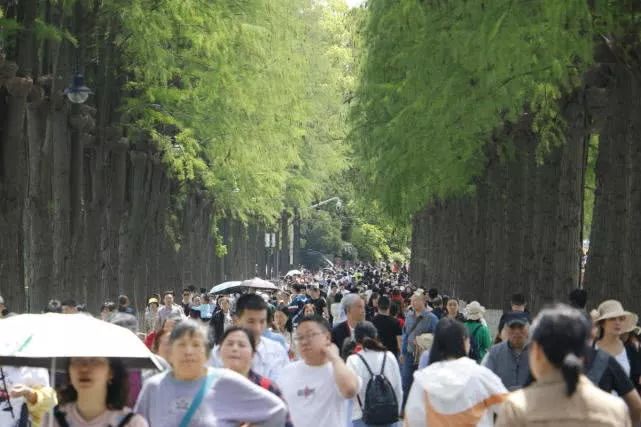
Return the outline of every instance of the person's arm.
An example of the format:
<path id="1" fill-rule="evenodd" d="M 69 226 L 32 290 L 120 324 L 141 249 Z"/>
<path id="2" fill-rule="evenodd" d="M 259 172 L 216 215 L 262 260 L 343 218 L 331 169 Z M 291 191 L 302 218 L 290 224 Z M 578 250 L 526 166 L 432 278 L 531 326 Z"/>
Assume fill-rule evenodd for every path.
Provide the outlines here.
<path id="1" fill-rule="evenodd" d="M 325 354 L 332 365 L 334 373 L 334 378 L 338 389 L 341 395 L 346 399 L 351 399 L 355 397 L 360 388 L 360 379 L 345 363 L 340 356 L 338 349 L 334 344 L 329 344 L 325 349 Z"/>
<path id="2" fill-rule="evenodd" d="M 402 409 L 403 394 L 402 383 L 402 379 L 399 365 L 397 361 L 391 352 L 387 352 L 387 359 L 386 363 L 389 363 L 391 375 L 390 381 L 394 388 L 395 393 L 397 398 L 397 402 L 399 402 L 399 414 Z"/>
<path id="3" fill-rule="evenodd" d="M 12 398 L 23 397 L 27 403 L 27 408 L 32 419 L 36 425 L 40 425 L 40 422 L 44 415 L 46 413 L 57 404 L 57 399 L 55 390 L 53 388 L 46 386 L 35 386 L 31 387 L 20 384 L 15 384 L 10 393 Z"/>
<path id="4" fill-rule="evenodd" d="M 512 402 L 508 400 L 501 406 L 495 427 L 525 427 L 525 421 L 524 417 L 516 406 Z"/>
<path id="5" fill-rule="evenodd" d="M 633 425 L 638 425 L 641 421 L 641 397 L 636 389 L 633 389 L 624 395 L 622 397 L 628 408 L 629 414 Z"/>
<path id="6" fill-rule="evenodd" d="M 253 383 L 243 376 L 230 370 L 220 370 L 220 377 L 214 384 L 214 397 L 210 403 L 215 414 L 221 426 L 236 426 L 243 423 L 248 423 L 253 426 L 270 427 L 281 427 L 285 425 L 288 411 L 285 402 L 275 394 Z"/>

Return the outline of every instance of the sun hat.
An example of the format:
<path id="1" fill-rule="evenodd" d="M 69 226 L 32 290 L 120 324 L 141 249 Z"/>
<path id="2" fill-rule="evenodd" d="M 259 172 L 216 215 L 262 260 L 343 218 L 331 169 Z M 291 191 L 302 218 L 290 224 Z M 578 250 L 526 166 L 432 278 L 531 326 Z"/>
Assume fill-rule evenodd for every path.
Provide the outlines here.
<path id="1" fill-rule="evenodd" d="M 595 322 L 599 322 L 603 320 L 621 317 L 625 317 L 626 319 L 622 329 L 625 331 L 631 331 L 636 325 L 638 320 L 638 316 L 631 312 L 625 310 L 620 302 L 616 300 L 606 300 L 599 305 L 597 309 L 598 316 L 595 320 Z"/>
<path id="2" fill-rule="evenodd" d="M 150 304 L 154 303 L 158 304 L 158 299 L 156 298 L 151 298 L 148 300 L 148 304 Z"/>
<path id="3" fill-rule="evenodd" d="M 467 312 L 466 318 L 470 320 L 480 320 L 485 312 L 485 308 L 477 301 L 473 301 L 466 305 L 466 314 Z"/>

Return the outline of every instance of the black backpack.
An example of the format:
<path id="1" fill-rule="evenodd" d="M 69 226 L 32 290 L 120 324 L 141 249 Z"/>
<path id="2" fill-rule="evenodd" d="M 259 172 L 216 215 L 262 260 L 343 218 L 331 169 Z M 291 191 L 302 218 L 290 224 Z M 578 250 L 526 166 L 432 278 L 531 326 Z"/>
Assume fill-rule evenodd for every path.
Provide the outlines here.
<path id="1" fill-rule="evenodd" d="M 360 396 L 356 395 L 363 414 L 362 419 L 365 424 L 372 425 L 385 425 L 394 423 L 398 421 L 399 405 L 395 392 L 390 382 L 384 375 L 384 371 L 387 353 L 385 351 L 380 374 L 375 375 L 362 355 L 357 352 L 357 356 L 362 360 L 370 375 L 370 378 L 367 384 L 365 392 L 365 403 L 361 402 Z"/>

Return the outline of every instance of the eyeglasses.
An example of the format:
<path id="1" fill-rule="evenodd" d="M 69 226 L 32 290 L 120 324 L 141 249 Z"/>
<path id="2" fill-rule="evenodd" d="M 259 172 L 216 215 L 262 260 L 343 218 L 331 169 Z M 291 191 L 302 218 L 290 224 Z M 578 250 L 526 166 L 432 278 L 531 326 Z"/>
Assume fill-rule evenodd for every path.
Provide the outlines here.
<path id="1" fill-rule="evenodd" d="M 314 339 L 317 336 L 323 334 L 320 332 L 314 332 L 316 333 L 312 333 L 302 336 L 296 336 L 294 337 L 294 341 L 299 342 L 310 341 Z"/>

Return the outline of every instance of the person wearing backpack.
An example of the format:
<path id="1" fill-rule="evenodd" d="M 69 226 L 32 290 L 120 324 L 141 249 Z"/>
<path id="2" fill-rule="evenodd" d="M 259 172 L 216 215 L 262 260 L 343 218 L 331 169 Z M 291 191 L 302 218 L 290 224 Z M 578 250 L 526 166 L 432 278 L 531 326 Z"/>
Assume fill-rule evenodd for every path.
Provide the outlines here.
<path id="1" fill-rule="evenodd" d="M 465 325 L 468 331 L 470 338 L 470 348 L 469 357 L 479 363 L 480 363 L 492 344 L 491 335 L 488 327 L 483 320 L 483 314 L 485 313 L 485 309 L 478 301 L 471 301 L 466 307 L 466 316 Z"/>
<path id="2" fill-rule="evenodd" d="M 363 349 L 347 358 L 347 366 L 353 370 L 362 380 L 362 385 L 357 395 L 353 400 L 352 422 L 354 427 L 375 426 L 394 426 L 398 419 L 403 396 L 400 368 L 394 355 L 384 347 L 378 339 L 376 327 L 369 321 L 361 321 L 355 326 L 354 335 L 356 343 Z"/>

